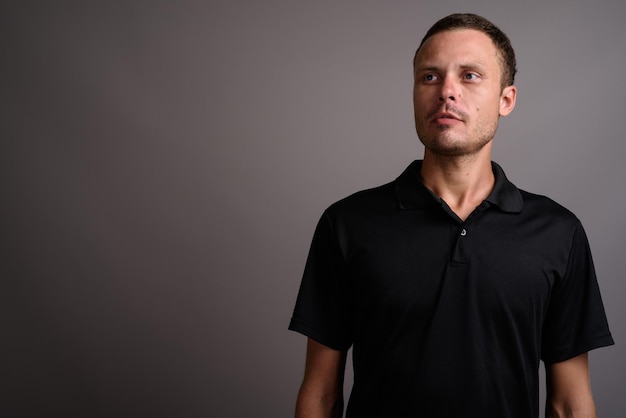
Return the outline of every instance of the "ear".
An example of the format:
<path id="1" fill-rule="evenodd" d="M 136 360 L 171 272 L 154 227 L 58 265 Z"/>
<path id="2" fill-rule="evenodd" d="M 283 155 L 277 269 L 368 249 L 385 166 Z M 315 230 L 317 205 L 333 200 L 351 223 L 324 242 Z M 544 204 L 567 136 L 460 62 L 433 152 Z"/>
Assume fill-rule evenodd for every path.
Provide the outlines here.
<path id="1" fill-rule="evenodd" d="M 515 106 L 516 102 L 516 95 L 517 91 L 516 86 L 512 85 L 504 88 L 501 94 L 500 103 L 500 107 L 499 112 L 500 116 L 506 116 L 512 112 Z"/>

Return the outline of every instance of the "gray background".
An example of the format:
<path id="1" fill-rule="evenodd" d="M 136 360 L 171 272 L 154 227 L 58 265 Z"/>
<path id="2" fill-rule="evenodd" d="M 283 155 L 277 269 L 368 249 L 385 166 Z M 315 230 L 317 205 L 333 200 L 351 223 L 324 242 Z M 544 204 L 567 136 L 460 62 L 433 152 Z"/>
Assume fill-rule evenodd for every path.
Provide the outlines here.
<path id="1" fill-rule="evenodd" d="M 577 213 L 588 232 L 612 330 L 618 345 L 591 353 L 592 379 L 600 417 L 626 417 L 624 293 L 625 123 L 626 3 L 619 1 L 473 1 L 428 2 L 422 1 L 128 1 L 119 2 L 5 1 L 0 4 L 0 239 L 0 417 L 278 417 L 291 415 L 303 370 L 305 338 L 286 330 L 315 223 L 326 206 L 351 192 L 390 181 L 423 152 L 413 128 L 411 59 L 418 42 L 431 24 L 452 11 L 474 11 L 492 20 L 510 35 L 519 59 L 518 108 L 499 126 L 494 157 L 519 187 L 550 196 Z"/>

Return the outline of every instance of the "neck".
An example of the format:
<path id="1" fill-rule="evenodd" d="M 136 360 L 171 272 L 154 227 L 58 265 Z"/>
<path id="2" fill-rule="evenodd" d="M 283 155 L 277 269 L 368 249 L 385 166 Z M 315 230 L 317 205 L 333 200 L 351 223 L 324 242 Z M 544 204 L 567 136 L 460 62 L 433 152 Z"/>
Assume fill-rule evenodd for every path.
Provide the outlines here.
<path id="1" fill-rule="evenodd" d="M 491 164 L 490 153 L 483 153 L 469 156 L 455 157 L 442 156 L 433 154 L 426 150 L 421 170 L 421 174 L 424 185 L 443 200 L 463 221 L 486 199 L 493 189 L 495 182 Z"/>

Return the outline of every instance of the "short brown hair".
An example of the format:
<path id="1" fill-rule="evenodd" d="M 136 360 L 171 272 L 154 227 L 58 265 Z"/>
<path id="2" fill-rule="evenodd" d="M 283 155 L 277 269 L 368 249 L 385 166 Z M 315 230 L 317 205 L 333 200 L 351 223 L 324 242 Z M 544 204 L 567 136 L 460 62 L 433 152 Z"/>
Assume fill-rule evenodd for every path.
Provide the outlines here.
<path id="1" fill-rule="evenodd" d="M 443 18 L 434 24 L 428 31 L 422 40 L 414 56 L 413 65 L 420 50 L 425 41 L 434 35 L 438 33 L 451 30 L 466 29 L 473 29 L 485 33 L 493 41 L 500 56 L 502 75 L 501 83 L 503 88 L 513 84 L 516 72 L 517 72 L 515 54 L 507 35 L 490 21 L 476 14 L 467 13 L 465 14 L 452 14 Z"/>

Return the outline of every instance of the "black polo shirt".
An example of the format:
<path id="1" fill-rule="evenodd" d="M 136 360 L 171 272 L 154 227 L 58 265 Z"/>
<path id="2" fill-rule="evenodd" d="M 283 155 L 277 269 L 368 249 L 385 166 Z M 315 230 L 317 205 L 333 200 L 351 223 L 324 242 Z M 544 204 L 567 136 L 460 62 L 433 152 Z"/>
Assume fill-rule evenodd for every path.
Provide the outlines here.
<path id="1" fill-rule="evenodd" d="M 548 198 L 521 191 L 507 180 L 501 168 L 494 162 L 495 186 L 490 195 L 464 222 L 422 184 L 420 176 L 421 161 L 414 161 L 397 180 L 377 188 L 359 192 L 328 207 L 316 228 L 290 328 L 338 351 L 353 348 L 354 382 L 346 417 L 538 417 L 538 370 L 540 358 L 547 363 L 562 361 L 595 348 L 612 344 L 585 232 L 576 216 Z"/>

